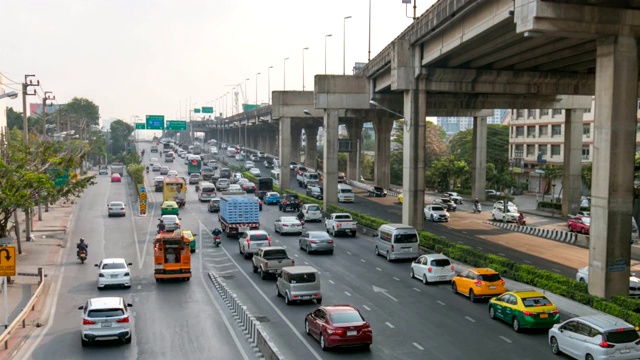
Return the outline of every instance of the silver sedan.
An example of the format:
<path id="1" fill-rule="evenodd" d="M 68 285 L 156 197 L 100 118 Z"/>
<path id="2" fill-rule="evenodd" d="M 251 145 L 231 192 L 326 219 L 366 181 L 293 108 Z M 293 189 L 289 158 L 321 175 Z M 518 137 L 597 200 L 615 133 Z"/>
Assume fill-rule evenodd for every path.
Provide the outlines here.
<path id="1" fill-rule="evenodd" d="M 281 234 L 288 233 L 293 233 L 302 234 L 302 225 L 299 220 L 295 217 L 289 216 L 283 216 L 276 220 L 274 224 L 274 231 Z"/>
<path id="2" fill-rule="evenodd" d="M 333 254 L 335 246 L 334 240 L 324 231 L 309 231 L 302 234 L 299 239 L 299 246 L 301 250 L 304 250 L 308 253 L 315 251 L 325 251 L 330 253 L 328 254 Z"/>
<path id="3" fill-rule="evenodd" d="M 108 217 L 115 216 L 126 216 L 126 207 L 124 203 L 115 201 L 114 202 L 110 202 L 108 205 Z"/>

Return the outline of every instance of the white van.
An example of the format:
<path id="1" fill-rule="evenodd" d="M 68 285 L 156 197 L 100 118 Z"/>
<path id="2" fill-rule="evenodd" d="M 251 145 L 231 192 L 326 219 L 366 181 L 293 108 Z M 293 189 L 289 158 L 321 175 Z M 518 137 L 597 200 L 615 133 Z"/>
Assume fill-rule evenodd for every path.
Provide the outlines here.
<path id="1" fill-rule="evenodd" d="M 419 249 L 419 237 L 416 229 L 410 226 L 402 224 L 385 224 L 380 226 L 376 234 L 375 249 L 376 255 L 382 255 L 386 257 L 387 261 L 398 259 L 415 259 L 420 256 Z"/>
<path id="2" fill-rule="evenodd" d="M 337 185 L 338 189 L 337 195 L 338 199 L 338 202 L 354 202 L 355 198 L 355 196 L 352 187 L 348 185 L 341 183 Z"/>

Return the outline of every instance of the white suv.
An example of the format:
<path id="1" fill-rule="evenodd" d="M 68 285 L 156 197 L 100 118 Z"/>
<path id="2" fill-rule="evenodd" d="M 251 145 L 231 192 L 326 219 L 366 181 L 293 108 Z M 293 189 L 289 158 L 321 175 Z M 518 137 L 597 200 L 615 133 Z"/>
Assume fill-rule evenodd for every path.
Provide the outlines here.
<path id="1" fill-rule="evenodd" d="M 88 300 L 85 305 L 78 308 L 79 310 L 83 310 L 81 330 L 81 336 L 82 346 L 87 346 L 93 342 L 105 340 L 119 340 L 126 344 L 131 343 L 133 331 L 133 319 L 129 310 L 133 305 L 124 302 L 124 299 L 120 297 L 102 297 Z"/>
<path id="2" fill-rule="evenodd" d="M 304 204 L 302 208 L 302 212 L 304 213 L 304 220 L 308 222 L 311 221 L 316 221 L 321 222 L 323 219 L 322 212 L 319 206 L 315 204 Z"/>
<path id="3" fill-rule="evenodd" d="M 239 253 L 245 257 L 243 258 L 249 258 L 254 254 L 258 252 L 259 248 L 263 247 L 267 247 L 271 245 L 271 241 L 270 237 L 266 231 L 260 230 L 250 230 L 242 234 L 239 239 Z"/>

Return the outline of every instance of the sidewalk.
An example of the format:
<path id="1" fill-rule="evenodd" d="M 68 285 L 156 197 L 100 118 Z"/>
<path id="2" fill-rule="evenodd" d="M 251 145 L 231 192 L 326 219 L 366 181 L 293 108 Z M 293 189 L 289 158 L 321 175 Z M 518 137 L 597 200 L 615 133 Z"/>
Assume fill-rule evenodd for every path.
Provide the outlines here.
<path id="1" fill-rule="evenodd" d="M 7 284 L 7 299 L 8 319 L 6 326 L 13 322 L 31 299 L 38 286 L 38 268 L 43 268 L 46 277 L 41 295 L 35 305 L 35 309 L 25 318 L 26 328 L 18 327 L 12 334 L 8 342 L 8 350 L 0 346 L 0 359 L 11 359 L 23 341 L 27 339 L 33 330 L 42 325 L 44 307 L 55 269 L 58 265 L 60 254 L 66 242 L 69 225 L 73 214 L 73 200 L 67 203 L 61 201 L 49 207 L 49 211 L 42 210 L 42 221 L 39 221 L 36 206 L 32 231 L 35 241 L 29 242 L 25 241 L 25 217 L 22 211 L 18 211 L 18 219 L 20 234 L 22 255 L 16 251 L 17 276 L 12 277 L 12 283 Z M 11 235 L 13 239 L 11 246 L 17 246 L 14 231 Z M 4 323 L 5 313 L 0 320 Z"/>

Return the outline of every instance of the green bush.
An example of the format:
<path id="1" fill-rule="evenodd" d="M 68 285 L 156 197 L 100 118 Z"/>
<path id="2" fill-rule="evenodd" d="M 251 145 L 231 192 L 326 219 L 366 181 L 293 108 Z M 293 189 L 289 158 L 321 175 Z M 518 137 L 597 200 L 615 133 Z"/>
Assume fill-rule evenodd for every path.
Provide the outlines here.
<path id="1" fill-rule="evenodd" d="M 144 167 L 143 165 L 135 164 L 129 164 L 131 165 L 127 165 L 127 173 L 131 176 L 135 183 L 136 184 L 144 184 Z"/>
<path id="2" fill-rule="evenodd" d="M 542 201 L 538 203 L 538 209 L 546 209 L 561 210 L 562 206 L 562 203 L 556 202 L 546 201 Z"/>

